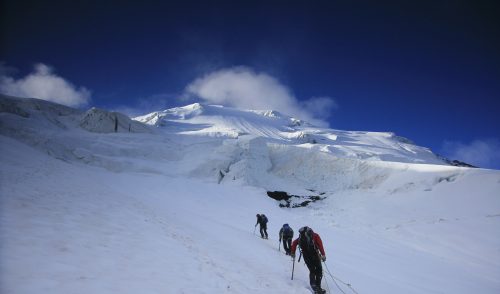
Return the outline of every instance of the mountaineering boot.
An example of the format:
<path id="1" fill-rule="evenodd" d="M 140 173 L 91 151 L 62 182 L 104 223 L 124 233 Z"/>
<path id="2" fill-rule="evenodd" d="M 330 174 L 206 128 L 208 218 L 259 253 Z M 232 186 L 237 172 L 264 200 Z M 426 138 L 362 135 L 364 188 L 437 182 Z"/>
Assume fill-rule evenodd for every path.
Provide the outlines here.
<path id="1" fill-rule="evenodd" d="M 322 294 L 326 293 L 326 290 L 322 289 L 322 288 L 315 285 L 311 285 L 312 291 L 313 289 L 314 294 Z"/>

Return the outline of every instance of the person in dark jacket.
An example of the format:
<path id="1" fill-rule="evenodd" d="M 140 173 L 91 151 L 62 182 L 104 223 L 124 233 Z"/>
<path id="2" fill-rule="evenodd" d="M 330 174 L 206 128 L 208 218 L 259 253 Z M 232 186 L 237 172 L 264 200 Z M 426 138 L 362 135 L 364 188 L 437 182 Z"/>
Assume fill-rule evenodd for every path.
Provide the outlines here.
<path id="1" fill-rule="evenodd" d="M 286 253 L 286 255 L 290 255 L 291 249 L 291 243 L 293 238 L 294 232 L 292 228 L 287 224 L 284 224 L 282 228 L 280 229 L 279 234 L 279 239 L 280 243 L 283 239 L 283 247 Z"/>
<path id="2" fill-rule="evenodd" d="M 256 227 L 258 223 L 260 226 L 260 230 L 261 238 L 266 239 L 268 239 L 267 226 L 268 221 L 267 217 L 263 214 L 258 214 L 256 215 L 257 219 L 257 223 L 255 224 L 255 228 Z"/>
<path id="3" fill-rule="evenodd" d="M 322 268 L 321 261 L 326 261 L 326 256 L 320 236 L 316 233 L 309 227 L 305 226 L 299 230 L 299 237 L 293 241 L 291 248 L 291 257 L 295 259 L 295 254 L 297 246 L 300 246 L 300 249 L 305 262 L 309 270 L 309 276 L 311 288 L 313 289 L 314 293 L 325 293 L 326 291 L 321 288 L 322 272 Z"/>

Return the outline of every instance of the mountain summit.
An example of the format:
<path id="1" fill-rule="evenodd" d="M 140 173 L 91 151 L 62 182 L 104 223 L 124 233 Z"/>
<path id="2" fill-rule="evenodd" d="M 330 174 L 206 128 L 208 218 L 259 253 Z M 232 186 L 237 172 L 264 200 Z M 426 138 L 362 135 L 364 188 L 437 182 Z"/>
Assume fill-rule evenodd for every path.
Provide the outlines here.
<path id="1" fill-rule="evenodd" d="M 390 132 L 346 131 L 315 127 L 308 123 L 272 110 L 242 110 L 216 105 L 204 105 L 197 103 L 186 106 L 169 109 L 134 118 L 146 124 L 163 128 L 166 132 L 237 139 L 246 136 L 263 138 L 270 143 L 307 148 L 330 154 L 336 157 L 375 161 L 384 161 L 437 164 L 447 164 L 443 160 L 431 152 L 428 148 L 417 146 L 407 139 Z"/>
<path id="2" fill-rule="evenodd" d="M 239 181 L 271 191 L 278 191 L 311 196 L 311 191 L 334 191 L 379 185 L 395 170 L 422 169 L 447 170 L 448 162 L 431 152 L 428 148 L 417 146 L 407 139 L 388 132 L 346 131 L 316 127 L 308 123 L 273 110 L 243 110 L 221 106 L 196 103 L 189 105 L 155 112 L 131 119 L 122 114 L 93 108 L 85 112 L 38 99 L 24 99 L 2 96 L 0 102 L 1 109 L 4 113 L 3 133 L 23 141 L 36 147 L 60 159 L 84 163 L 118 171 L 134 170 L 168 174 L 181 174 L 191 177 L 207 178 L 220 183 L 224 181 Z M 102 136 L 107 133 L 117 133 L 117 136 Z M 120 156 L 127 158 L 124 162 Z"/>

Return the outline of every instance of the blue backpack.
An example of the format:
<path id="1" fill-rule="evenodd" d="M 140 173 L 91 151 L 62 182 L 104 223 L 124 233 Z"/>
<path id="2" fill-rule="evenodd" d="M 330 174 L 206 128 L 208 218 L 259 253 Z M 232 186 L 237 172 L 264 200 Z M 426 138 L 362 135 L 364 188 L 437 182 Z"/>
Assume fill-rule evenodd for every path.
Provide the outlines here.
<path id="1" fill-rule="evenodd" d="M 288 224 L 284 224 L 286 225 L 283 225 L 283 237 L 289 238 L 293 238 L 293 234 L 294 234 L 293 230 Z"/>

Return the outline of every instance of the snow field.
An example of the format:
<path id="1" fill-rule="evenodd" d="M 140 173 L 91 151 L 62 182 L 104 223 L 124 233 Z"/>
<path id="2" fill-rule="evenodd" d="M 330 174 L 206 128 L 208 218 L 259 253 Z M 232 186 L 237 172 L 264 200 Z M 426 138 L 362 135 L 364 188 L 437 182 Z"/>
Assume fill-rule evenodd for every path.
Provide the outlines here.
<path id="1" fill-rule="evenodd" d="M 2 241 L 1 253 L 2 293 L 31 293 L 41 290 L 52 293 L 211 293 L 308 293 L 308 273 L 302 262 L 296 265 L 295 280 L 290 282 L 291 260 L 277 251 L 277 233 L 282 223 L 288 222 L 296 231 L 303 225 L 309 225 L 322 236 L 327 254 L 327 263 L 335 276 L 352 284 L 359 293 L 494 293 L 498 287 L 498 237 L 494 233 L 498 227 L 498 217 L 468 218 L 457 224 L 418 214 L 413 216 L 416 220 L 407 224 L 402 222 L 404 213 L 392 213 L 385 218 L 372 212 L 377 210 L 377 196 L 363 193 L 332 197 L 324 204 L 317 204 L 309 209 L 279 209 L 275 201 L 264 196 L 264 190 L 232 184 L 221 185 L 195 179 L 173 178 L 155 174 L 110 172 L 99 168 L 70 164 L 56 160 L 13 140 L 2 137 L 2 146 L 13 146 L 2 152 L 2 163 L 13 167 L 2 174 L 2 190 Z M 270 240 L 262 240 L 252 234 L 257 212 L 265 213 L 270 219 L 269 230 Z M 339 293 L 325 272 L 323 287 L 327 283 L 332 293 Z M 355 219 L 373 217 L 361 223 Z M 480 227 L 481 231 L 470 229 Z"/>
<path id="2" fill-rule="evenodd" d="M 2 176 L 3 182 L 16 181 L 14 186 L 2 186 L 2 199 L 2 240 L 6 240 L 2 247 L 2 293 L 32 293 L 36 291 L 55 293 L 166 293 L 211 293 L 223 291 L 230 293 L 270 293 L 280 289 L 286 292 L 301 293 L 289 280 L 285 265 L 292 265 L 288 259 L 277 252 L 277 242 L 261 240 L 252 234 L 255 215 L 251 203 L 269 204 L 266 198 L 252 200 L 255 193 L 254 189 L 235 187 L 223 192 L 219 186 L 183 180 L 166 181 L 163 177 L 139 174 L 133 175 L 111 173 L 93 168 L 86 170 L 53 159 L 13 141 L 3 138 L 3 143 L 15 145 L 2 158 L 2 162 L 17 166 L 16 170 Z M 22 155 L 29 155 L 29 162 L 24 162 Z"/>
<path id="3" fill-rule="evenodd" d="M 328 267 L 336 277 L 351 284 L 360 293 L 500 293 L 500 175 L 498 171 L 445 166 L 428 149 L 413 145 L 391 133 L 351 132 L 316 128 L 274 112 L 245 111 L 197 104 L 148 115 L 142 118 L 155 126 L 140 125 L 148 133 L 92 133 L 79 128 L 83 113 L 50 103 L 33 100 L 12 100 L 2 98 L 0 118 L 0 293 L 309 293 L 308 272 L 303 263 L 296 264 L 294 281 L 290 281 L 291 259 L 278 251 L 277 235 L 282 223 L 289 223 L 296 233 L 301 226 L 308 225 L 321 235 L 325 246 Z M 323 195 L 326 199 L 299 209 L 281 209 L 277 202 L 266 196 L 267 191 L 279 190 L 299 195 Z M 265 213 L 269 218 L 269 241 L 253 235 L 256 213 Z M 323 285 L 333 293 L 340 293 L 325 271 Z M 107 118 L 104 130 L 110 131 L 109 112 L 98 112 Z M 92 130 L 102 130 L 97 121 L 89 121 Z M 339 284 L 347 294 L 350 290 Z"/>

